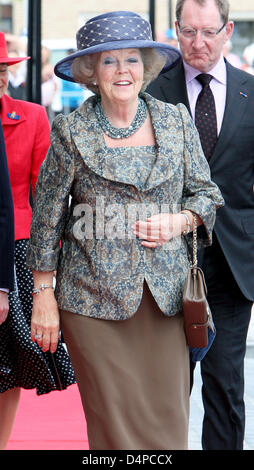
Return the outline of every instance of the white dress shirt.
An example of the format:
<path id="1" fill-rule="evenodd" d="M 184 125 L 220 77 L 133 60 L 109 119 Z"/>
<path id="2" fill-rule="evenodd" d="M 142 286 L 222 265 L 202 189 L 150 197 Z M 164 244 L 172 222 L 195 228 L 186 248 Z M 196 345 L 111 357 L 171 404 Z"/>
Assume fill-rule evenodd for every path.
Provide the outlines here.
<path id="1" fill-rule="evenodd" d="M 222 54 L 220 58 L 217 63 L 208 73 L 215 78 L 210 82 L 210 87 L 213 93 L 215 101 L 216 112 L 217 120 L 217 130 L 219 135 L 221 129 L 224 113 L 226 101 L 226 92 L 227 78 L 226 65 Z M 186 84 L 189 102 L 193 119 L 195 122 L 195 108 L 197 99 L 202 87 L 198 80 L 194 78 L 202 72 L 192 67 L 184 62 L 185 75 L 186 79 Z"/>

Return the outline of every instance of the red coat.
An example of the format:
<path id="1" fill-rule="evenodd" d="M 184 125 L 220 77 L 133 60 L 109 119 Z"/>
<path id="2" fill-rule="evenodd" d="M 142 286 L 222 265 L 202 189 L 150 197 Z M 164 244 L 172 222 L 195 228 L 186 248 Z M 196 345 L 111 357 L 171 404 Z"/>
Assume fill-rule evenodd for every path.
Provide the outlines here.
<path id="1" fill-rule="evenodd" d="M 15 240 L 29 238 L 30 232 L 30 226 L 32 215 L 32 211 L 29 200 L 30 186 L 32 183 L 33 195 L 41 164 L 45 157 L 50 144 L 50 127 L 45 108 L 37 104 L 24 101 L 16 100 L 4 94 L 0 100 L 1 106 L 0 114 L 4 133 L 7 157 L 14 204 L 15 232 Z"/>

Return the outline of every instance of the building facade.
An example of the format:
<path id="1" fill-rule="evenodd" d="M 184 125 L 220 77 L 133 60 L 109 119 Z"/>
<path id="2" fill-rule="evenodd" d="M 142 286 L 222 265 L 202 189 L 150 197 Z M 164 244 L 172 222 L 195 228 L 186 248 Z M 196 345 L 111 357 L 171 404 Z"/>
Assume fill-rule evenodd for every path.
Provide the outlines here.
<path id="1" fill-rule="evenodd" d="M 122 7 L 120 0 L 71 0 L 41 0 L 42 10 L 42 40 L 53 49 L 64 49 L 75 46 L 75 35 L 78 28 L 88 19 L 98 14 L 108 11 L 123 9 L 135 11 L 149 19 L 149 0 L 128 0 L 127 5 Z M 235 22 L 235 27 L 232 42 L 234 52 L 241 56 L 245 48 L 250 44 L 254 43 L 254 0 L 230 0 L 231 8 L 231 13 L 230 18 Z M 28 0 L 0 0 L 0 30 L 4 31 L 8 31 L 16 35 L 25 34 L 27 27 L 27 16 Z M 174 13 L 176 0 L 155 0 L 155 31 L 157 40 L 163 40 L 166 32 L 170 29 L 174 29 L 174 23 L 175 17 Z M 59 58 L 55 56 L 56 61 Z"/>

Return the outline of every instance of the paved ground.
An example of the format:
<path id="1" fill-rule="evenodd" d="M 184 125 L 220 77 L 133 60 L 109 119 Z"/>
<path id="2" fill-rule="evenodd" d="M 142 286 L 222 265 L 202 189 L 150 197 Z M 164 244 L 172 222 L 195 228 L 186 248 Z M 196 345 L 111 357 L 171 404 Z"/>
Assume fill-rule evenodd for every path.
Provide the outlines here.
<path id="1" fill-rule="evenodd" d="M 246 359 L 245 360 L 245 395 L 246 417 L 246 425 L 245 442 L 244 446 L 245 450 L 254 450 L 254 307 L 248 335 Z M 190 450 L 201 450 L 201 433 L 203 414 L 203 410 L 201 394 L 201 383 L 199 367 L 196 367 L 195 374 L 195 381 L 191 397 L 190 431 L 189 434 L 189 446 Z"/>

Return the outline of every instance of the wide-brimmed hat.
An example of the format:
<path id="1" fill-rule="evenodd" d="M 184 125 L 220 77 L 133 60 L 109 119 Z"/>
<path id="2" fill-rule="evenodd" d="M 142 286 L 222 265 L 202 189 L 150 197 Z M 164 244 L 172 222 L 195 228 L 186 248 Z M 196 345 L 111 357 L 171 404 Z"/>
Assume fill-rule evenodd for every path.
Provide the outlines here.
<path id="1" fill-rule="evenodd" d="M 30 57 L 8 57 L 8 53 L 5 36 L 4 32 L 0 32 L 0 63 L 6 63 L 9 65 L 13 65 L 22 61 L 30 59 Z"/>
<path id="2" fill-rule="evenodd" d="M 152 39 L 152 33 L 150 23 L 139 15 L 129 11 L 115 11 L 94 17 L 87 21 L 78 31 L 76 35 L 77 45 L 77 51 L 59 61 L 55 66 L 55 74 L 62 79 L 70 81 L 75 81 L 72 72 L 72 64 L 75 59 L 84 55 L 98 53 L 105 51 L 132 48 L 154 48 L 164 55 L 166 59 L 165 68 L 168 68 L 177 62 L 181 56 L 180 52 L 175 48 L 166 43 L 161 43 L 157 42 Z"/>

